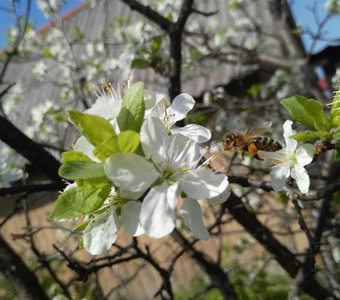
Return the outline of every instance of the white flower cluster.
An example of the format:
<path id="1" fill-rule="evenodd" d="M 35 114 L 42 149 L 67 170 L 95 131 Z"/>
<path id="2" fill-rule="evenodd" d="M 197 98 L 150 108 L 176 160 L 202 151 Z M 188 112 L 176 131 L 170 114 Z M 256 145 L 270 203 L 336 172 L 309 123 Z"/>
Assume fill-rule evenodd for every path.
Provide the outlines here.
<path id="1" fill-rule="evenodd" d="M 176 224 L 176 211 L 179 198 L 182 198 L 180 212 L 183 220 L 197 238 L 206 239 L 210 236 L 204 225 L 199 200 L 207 199 L 211 204 L 218 204 L 223 202 L 229 197 L 228 180 L 225 175 L 215 173 L 202 162 L 203 150 L 199 144 L 208 141 L 211 136 L 209 129 L 199 125 L 191 124 L 179 128 L 175 126 L 176 122 L 184 119 L 195 103 L 194 99 L 189 94 L 180 94 L 174 100 L 172 105 L 168 105 L 163 95 L 150 93 L 144 96 L 146 112 L 140 133 L 141 150 L 133 153 L 115 153 L 107 158 L 103 165 L 106 177 L 114 184 L 109 196 L 100 209 L 103 213 L 95 214 L 83 232 L 83 244 L 86 250 L 93 254 L 99 254 L 109 249 L 116 239 L 119 228 L 123 224 L 126 231 L 133 236 L 144 234 L 154 238 L 161 238 L 172 232 Z M 117 92 L 110 86 L 106 86 L 106 90 L 99 92 L 97 102 L 84 113 L 98 116 L 109 120 L 117 134 L 121 132 L 117 121 L 117 117 L 122 107 L 122 99 L 121 92 Z M 74 145 L 74 150 L 84 153 L 94 161 L 99 162 L 98 158 L 93 154 L 94 146 L 82 135 Z M 77 186 L 73 184 L 70 188 Z"/>
<path id="2" fill-rule="evenodd" d="M 325 4 L 325 8 L 329 10 L 332 14 L 332 15 L 336 15 L 340 13 L 340 0 L 328 0 Z"/>

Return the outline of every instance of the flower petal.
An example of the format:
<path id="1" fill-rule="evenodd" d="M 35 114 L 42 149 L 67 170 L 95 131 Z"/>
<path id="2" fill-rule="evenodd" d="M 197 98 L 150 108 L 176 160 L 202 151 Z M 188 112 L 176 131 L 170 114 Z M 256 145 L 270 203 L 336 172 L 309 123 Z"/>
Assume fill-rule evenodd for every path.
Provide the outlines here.
<path id="1" fill-rule="evenodd" d="M 152 117 L 152 118 L 145 120 L 141 129 L 141 142 L 143 150 L 145 154 L 151 156 L 153 160 L 157 163 L 161 162 L 166 160 L 166 147 L 168 143 L 169 137 L 163 124 L 160 119 Z"/>
<path id="2" fill-rule="evenodd" d="M 289 120 L 286 120 L 283 126 L 284 131 L 283 135 L 286 143 L 286 151 L 290 153 L 294 152 L 297 146 L 297 141 L 289 137 L 296 133 L 293 129 L 292 131 L 292 126 L 293 122 Z"/>
<path id="3" fill-rule="evenodd" d="M 121 107 L 121 102 L 112 95 L 113 96 L 107 95 L 103 96 L 100 96 L 92 106 L 88 109 L 83 112 L 85 113 L 100 116 L 106 119 L 111 119 L 117 117 Z"/>
<path id="4" fill-rule="evenodd" d="M 312 162 L 315 152 L 315 148 L 313 145 L 309 144 L 304 144 L 298 148 L 296 152 L 297 162 L 299 165 L 304 166 Z"/>
<path id="5" fill-rule="evenodd" d="M 181 189 L 185 192 L 187 196 L 196 199 L 207 199 L 217 197 L 225 191 L 229 184 L 228 179 L 225 175 L 221 174 L 216 174 L 208 169 L 201 168 L 196 170 L 188 171 L 180 181 L 180 185 Z"/>
<path id="6" fill-rule="evenodd" d="M 177 96 L 176 96 L 172 103 L 172 105 L 166 109 L 166 112 L 169 126 L 171 126 L 177 122 L 185 118 L 188 112 L 192 109 L 195 104 L 195 101 L 191 95 L 184 93 L 181 94 Z"/>
<path id="7" fill-rule="evenodd" d="M 163 237 L 168 234 L 174 229 L 175 225 L 175 211 L 177 196 L 178 184 L 169 185 L 165 183 L 164 184 L 156 186 L 152 188 L 144 199 L 141 210 L 140 219 L 143 228 L 146 234 L 154 238 L 159 238 Z"/>
<path id="8" fill-rule="evenodd" d="M 123 205 L 121 213 L 121 219 L 125 229 L 129 234 L 133 236 L 137 236 L 145 233 L 140 223 L 139 219 L 142 203 L 137 201 L 130 201 Z"/>
<path id="9" fill-rule="evenodd" d="M 100 162 L 100 160 L 92 154 L 95 147 L 89 142 L 88 141 L 84 136 L 80 136 L 74 145 L 73 149 L 86 155 L 91 159 L 94 161 L 99 162 Z"/>
<path id="10" fill-rule="evenodd" d="M 115 153 L 109 157 L 106 161 L 104 165 L 104 170 L 107 177 L 117 186 L 122 189 L 131 191 L 132 192 L 139 192 L 146 191 L 151 185 L 159 176 L 159 174 L 154 167 L 152 163 L 149 162 L 142 157 L 136 154 L 132 153 Z"/>
<path id="11" fill-rule="evenodd" d="M 193 140 L 198 143 L 202 143 L 206 142 L 211 139 L 211 134 L 210 130 L 202 126 L 195 124 L 189 124 L 183 127 L 176 127 L 171 129 L 171 133 L 174 134 L 181 134 Z"/>
<path id="12" fill-rule="evenodd" d="M 165 116 L 165 113 L 166 107 L 170 105 L 169 101 L 166 99 L 165 95 L 156 93 L 154 96 L 154 94 L 150 94 L 151 97 L 155 98 L 155 103 L 153 107 L 145 112 L 145 116 L 146 118 L 150 116 L 151 117 L 155 117 L 160 119 L 163 120 Z"/>
<path id="13" fill-rule="evenodd" d="M 197 200 L 191 199 L 192 198 L 189 198 L 185 199 L 182 207 L 180 211 L 183 217 L 184 222 L 190 229 L 196 237 L 203 240 L 207 240 L 208 239 L 210 235 L 207 229 L 205 228 L 202 217 L 202 213 L 200 205 Z"/>
<path id="14" fill-rule="evenodd" d="M 124 198 L 127 199 L 132 200 L 136 200 L 140 198 L 144 193 L 146 191 L 136 192 L 132 192 L 128 190 L 120 189 L 119 190 L 119 195 Z"/>
<path id="15" fill-rule="evenodd" d="M 282 163 L 284 164 L 280 164 L 272 168 L 270 175 L 271 186 L 273 187 L 274 191 L 281 191 L 283 188 L 285 184 L 287 179 L 290 175 L 290 167 L 289 163 Z"/>
<path id="16" fill-rule="evenodd" d="M 183 168 L 187 168 L 191 169 L 195 167 L 198 163 L 201 157 L 199 145 L 192 140 L 182 135 L 171 135 L 169 138 L 169 144 L 166 149 L 167 157 L 165 164 L 170 164 L 172 168 L 176 169 Z"/>
<path id="17" fill-rule="evenodd" d="M 113 210 L 111 210 L 94 218 L 87 226 L 84 231 L 83 236 L 83 240 L 84 248 L 89 252 L 94 255 L 100 254 L 104 252 L 110 248 L 116 239 L 118 230 L 120 226 L 120 223 L 116 214 Z"/>
<path id="18" fill-rule="evenodd" d="M 277 161 L 281 161 L 286 159 L 286 150 L 284 149 L 279 150 L 274 152 L 271 152 L 259 150 L 257 153 L 261 159 L 267 160 L 268 159 Z"/>
<path id="19" fill-rule="evenodd" d="M 226 190 L 219 195 L 215 197 L 207 199 L 210 204 L 217 205 L 225 202 L 229 197 L 231 193 L 229 186 L 225 189 Z"/>
<path id="20" fill-rule="evenodd" d="M 298 164 L 296 164 L 293 168 L 291 172 L 291 175 L 293 179 L 295 179 L 296 182 L 301 193 L 307 193 L 310 185 L 310 179 L 307 172 L 304 167 Z"/>

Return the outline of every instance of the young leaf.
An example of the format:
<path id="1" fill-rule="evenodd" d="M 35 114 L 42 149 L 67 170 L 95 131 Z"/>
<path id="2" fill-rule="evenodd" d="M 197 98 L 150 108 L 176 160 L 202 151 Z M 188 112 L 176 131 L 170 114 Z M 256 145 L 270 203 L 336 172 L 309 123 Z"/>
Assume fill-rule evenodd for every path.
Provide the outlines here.
<path id="1" fill-rule="evenodd" d="M 106 188 L 100 189 L 93 188 L 87 187 L 81 187 L 77 186 L 66 191 L 61 194 L 58 198 L 53 209 L 52 213 L 50 217 L 53 219 L 67 219 L 79 217 L 79 216 L 91 213 L 100 207 L 109 194 L 111 186 L 106 186 Z"/>
<path id="2" fill-rule="evenodd" d="M 295 140 L 303 142 L 306 141 L 322 138 L 320 139 L 329 139 L 330 135 L 328 132 L 316 131 L 306 130 L 297 133 L 291 136 L 291 138 L 295 139 Z"/>
<path id="3" fill-rule="evenodd" d="M 80 179 L 76 180 L 76 182 L 78 186 L 95 188 L 97 189 L 101 189 L 104 188 L 109 185 L 112 185 L 112 182 L 106 177 L 101 177 L 97 178 L 85 179 Z"/>
<path id="4" fill-rule="evenodd" d="M 335 97 L 334 95 L 332 106 L 330 115 L 332 127 L 334 128 L 340 126 L 340 90 L 339 90 L 335 92 Z"/>
<path id="5" fill-rule="evenodd" d="M 340 145 L 336 145 L 335 151 L 334 162 L 340 162 Z"/>
<path id="6" fill-rule="evenodd" d="M 139 145 L 140 139 L 140 137 L 138 133 L 134 131 L 128 130 L 126 131 L 121 133 L 118 137 L 118 144 L 120 152 L 127 153 L 131 153 L 135 152 Z"/>
<path id="7" fill-rule="evenodd" d="M 151 45 L 151 49 L 153 53 L 157 52 L 159 49 L 161 45 L 162 41 L 162 36 L 158 36 L 154 38 Z"/>
<path id="8" fill-rule="evenodd" d="M 143 82 L 137 82 L 130 87 L 126 92 L 124 96 L 121 109 L 117 119 L 118 124 L 121 131 L 132 130 L 138 132 L 140 131 L 144 119 L 144 115 L 145 109 L 143 95 Z"/>
<path id="9" fill-rule="evenodd" d="M 332 134 L 332 139 L 335 139 L 340 140 L 340 130 L 338 131 L 336 131 L 336 132 Z"/>
<path id="10" fill-rule="evenodd" d="M 113 154 L 117 152 L 119 152 L 119 148 L 117 140 L 118 139 L 117 136 L 112 136 L 94 149 L 93 154 L 97 157 L 102 161 L 105 161 L 106 158 Z"/>
<path id="11" fill-rule="evenodd" d="M 74 228 L 73 227 L 73 231 L 77 231 L 80 232 L 84 230 L 89 223 L 90 223 L 91 219 L 88 219 L 88 220 L 78 225 Z"/>
<path id="12" fill-rule="evenodd" d="M 144 59 L 138 58 L 136 58 L 132 60 L 131 64 L 131 68 L 144 69 L 148 67 L 149 65 L 149 61 Z"/>
<path id="13" fill-rule="evenodd" d="M 294 96 L 294 97 L 283 99 L 281 103 L 289 112 L 293 119 L 305 125 L 306 127 L 313 128 L 313 127 L 319 131 L 323 131 L 327 130 L 327 123 L 322 104 L 317 101 L 313 99 L 308 99 L 304 97 L 300 96 Z"/>
<path id="14" fill-rule="evenodd" d="M 87 114 L 72 110 L 68 111 L 70 118 L 77 126 L 80 132 L 86 137 L 89 142 L 95 146 L 99 146 L 102 142 L 115 135 L 115 132 L 111 124 L 105 119 L 99 116 Z"/>
<path id="15" fill-rule="evenodd" d="M 91 161 L 91 159 L 86 155 L 81 152 L 76 151 L 72 150 L 73 151 L 67 151 L 62 154 L 62 160 L 65 164 L 65 162 L 74 161 Z"/>
<path id="16" fill-rule="evenodd" d="M 88 179 L 105 177 L 105 173 L 102 164 L 90 161 L 67 161 L 69 162 L 64 162 L 61 166 L 59 170 L 59 175 L 64 178 L 71 180 L 84 179 Z"/>

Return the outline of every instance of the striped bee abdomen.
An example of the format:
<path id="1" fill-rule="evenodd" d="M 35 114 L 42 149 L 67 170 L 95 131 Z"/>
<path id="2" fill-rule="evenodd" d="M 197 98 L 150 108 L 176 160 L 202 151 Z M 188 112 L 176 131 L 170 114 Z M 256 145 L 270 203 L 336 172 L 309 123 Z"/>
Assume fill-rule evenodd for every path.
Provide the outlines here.
<path id="1" fill-rule="evenodd" d="M 255 136 L 251 138 L 251 142 L 255 145 L 258 150 L 266 151 L 270 152 L 274 152 L 279 150 L 283 148 L 282 147 L 281 144 L 277 141 L 271 138 L 263 136 Z"/>

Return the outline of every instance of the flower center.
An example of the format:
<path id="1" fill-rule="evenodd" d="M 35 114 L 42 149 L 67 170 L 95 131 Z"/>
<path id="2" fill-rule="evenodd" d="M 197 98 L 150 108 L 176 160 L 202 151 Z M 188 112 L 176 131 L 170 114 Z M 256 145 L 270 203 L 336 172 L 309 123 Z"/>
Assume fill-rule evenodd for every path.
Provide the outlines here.
<path id="1" fill-rule="evenodd" d="M 285 157 L 281 160 L 278 160 L 274 161 L 274 165 L 285 164 L 285 163 L 289 163 L 292 168 L 296 163 L 297 165 L 297 158 L 296 153 L 286 153 Z"/>

